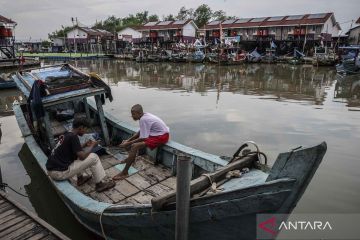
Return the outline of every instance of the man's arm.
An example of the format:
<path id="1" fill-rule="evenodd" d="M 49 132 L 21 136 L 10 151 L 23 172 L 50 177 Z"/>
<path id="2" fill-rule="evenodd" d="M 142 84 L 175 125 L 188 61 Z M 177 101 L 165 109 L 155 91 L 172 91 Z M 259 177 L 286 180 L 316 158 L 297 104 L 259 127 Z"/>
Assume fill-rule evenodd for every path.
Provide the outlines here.
<path id="1" fill-rule="evenodd" d="M 125 147 L 131 145 L 131 144 L 144 141 L 146 139 L 140 138 L 140 132 L 138 131 L 137 133 L 128 139 L 123 141 L 119 146 L 121 147 Z"/>
<path id="2" fill-rule="evenodd" d="M 138 131 L 138 132 L 128 139 L 125 141 L 130 141 L 128 142 L 138 139 L 140 135 L 140 131 Z"/>
<path id="3" fill-rule="evenodd" d="M 88 154 L 92 153 L 92 149 L 99 143 L 95 141 L 91 141 L 88 145 L 90 147 L 85 150 L 83 150 L 76 152 L 77 157 L 81 160 L 87 159 L 86 158 L 90 155 Z"/>

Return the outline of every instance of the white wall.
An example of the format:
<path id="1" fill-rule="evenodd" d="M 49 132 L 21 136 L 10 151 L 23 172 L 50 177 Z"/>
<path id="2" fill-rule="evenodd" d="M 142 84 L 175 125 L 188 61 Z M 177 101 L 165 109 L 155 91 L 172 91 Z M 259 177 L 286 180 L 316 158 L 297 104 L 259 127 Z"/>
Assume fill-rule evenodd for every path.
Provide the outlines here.
<path id="1" fill-rule="evenodd" d="M 64 46 L 64 39 L 62 38 L 54 38 L 52 42 L 53 42 L 53 46 Z"/>
<path id="2" fill-rule="evenodd" d="M 350 31 L 349 38 L 349 43 L 355 45 L 356 45 L 360 44 L 360 27 L 356 27 L 358 28 L 355 28 Z"/>
<path id="3" fill-rule="evenodd" d="M 71 31 L 67 33 L 67 38 L 73 38 L 75 37 L 77 39 L 83 38 L 87 38 L 88 36 L 89 35 L 85 32 L 79 29 L 75 29 L 71 30 Z"/>
<path id="4" fill-rule="evenodd" d="M 130 28 L 126 28 L 122 30 L 117 33 L 118 34 L 118 38 L 121 39 L 121 35 L 131 35 L 133 39 L 136 38 L 141 38 L 142 36 L 141 32 L 135 30 L 135 29 Z"/>
<path id="5" fill-rule="evenodd" d="M 195 27 L 190 23 L 192 22 L 190 22 L 184 26 L 183 29 L 183 36 L 194 37 L 196 36 L 196 31 Z"/>
<path id="6" fill-rule="evenodd" d="M 327 33 L 332 35 L 333 36 L 338 36 L 339 34 L 339 29 L 337 25 L 333 25 L 332 17 L 330 17 L 325 23 L 322 29 L 321 33 Z"/>

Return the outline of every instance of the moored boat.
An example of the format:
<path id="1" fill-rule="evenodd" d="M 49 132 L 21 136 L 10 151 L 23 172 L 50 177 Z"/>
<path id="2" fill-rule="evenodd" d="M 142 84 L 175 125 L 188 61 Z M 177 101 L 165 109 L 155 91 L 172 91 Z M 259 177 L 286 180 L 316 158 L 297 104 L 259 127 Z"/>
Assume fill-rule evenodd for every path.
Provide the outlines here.
<path id="1" fill-rule="evenodd" d="M 0 78 L 0 90 L 3 89 L 7 89 L 16 88 L 16 83 L 12 80 L 6 80 L 1 77 Z"/>
<path id="2" fill-rule="evenodd" d="M 130 177 L 118 182 L 114 189 L 101 193 L 96 193 L 92 182 L 79 187 L 76 186 L 74 179 L 67 181 L 53 181 L 49 179 L 61 198 L 80 222 L 90 230 L 109 239 L 173 239 L 175 234 L 176 161 L 179 155 L 184 154 L 192 158 L 193 174 L 191 189 L 189 239 L 256 239 L 256 213 L 290 213 L 296 205 L 316 171 L 326 151 L 326 142 L 313 147 L 302 149 L 294 149 L 289 152 L 280 154 L 271 168 L 266 165 L 266 159 L 254 142 L 249 142 L 239 148 L 230 159 L 202 152 L 170 140 L 166 145 L 153 151 L 147 150 L 144 156 L 139 156 L 130 171 Z M 72 119 L 60 122 L 51 112 L 61 106 L 73 111 L 75 116 L 86 116 L 93 124 L 93 128 L 101 134 L 108 154 L 100 157 L 108 175 L 116 175 L 123 166 L 119 162 L 127 156 L 118 149 L 110 146 L 110 142 L 122 141 L 138 130 L 130 125 L 117 119 L 102 109 L 101 95 L 106 93 L 104 88 L 87 85 L 91 76 L 81 72 L 70 65 L 63 65 L 44 68 L 16 74 L 12 77 L 25 96 L 29 96 L 32 83 L 40 79 L 48 86 L 49 93 L 43 96 L 42 103 L 45 109 L 44 119 L 39 119 L 41 131 L 33 132 L 34 125 L 30 118 L 30 114 L 26 105 L 14 104 L 14 111 L 25 141 L 46 175 L 45 164 L 47 160 L 46 152 L 54 146 L 58 137 L 68 129 Z M 78 78 L 77 84 L 71 79 L 74 75 Z M 95 102 L 89 101 L 91 97 L 95 97 Z M 56 84 L 56 80 L 61 81 L 60 85 Z M 211 187 L 215 183 L 218 188 Z M 255 145 L 254 151 L 250 146 Z"/>
<path id="3" fill-rule="evenodd" d="M 337 60 L 337 57 L 335 53 L 332 49 L 330 49 L 327 47 L 315 47 L 315 52 L 312 60 L 312 64 L 315 66 L 334 66 Z"/>

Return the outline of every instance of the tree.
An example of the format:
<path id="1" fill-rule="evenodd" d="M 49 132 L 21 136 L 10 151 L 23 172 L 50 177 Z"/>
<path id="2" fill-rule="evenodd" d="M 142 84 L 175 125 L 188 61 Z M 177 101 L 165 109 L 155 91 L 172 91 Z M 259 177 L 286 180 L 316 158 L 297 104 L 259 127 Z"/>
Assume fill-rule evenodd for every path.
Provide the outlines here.
<path id="1" fill-rule="evenodd" d="M 167 15 L 169 16 L 163 16 L 163 21 L 175 21 L 175 17 L 171 14 Z"/>
<path id="2" fill-rule="evenodd" d="M 136 13 L 135 17 L 139 20 L 140 24 L 146 24 L 144 23 L 148 22 L 148 11 L 146 11 L 142 12 Z"/>
<path id="3" fill-rule="evenodd" d="M 154 14 L 150 16 L 149 15 L 148 20 L 150 22 L 155 22 L 159 21 L 159 17 L 155 14 Z"/>
<path id="4" fill-rule="evenodd" d="M 63 25 L 61 30 L 57 30 L 53 32 L 48 34 L 48 38 L 51 39 L 58 37 L 62 37 L 62 38 L 67 36 L 67 33 L 72 30 L 73 27 L 67 26 L 65 28 Z"/>
<path id="5" fill-rule="evenodd" d="M 218 11 L 213 12 L 212 16 L 213 20 L 215 20 L 222 21 L 227 19 L 226 12 L 222 10 L 218 10 Z"/>
<path id="6" fill-rule="evenodd" d="M 194 15 L 194 20 L 197 25 L 199 28 L 205 25 L 211 19 L 212 15 L 212 11 L 208 5 L 204 4 L 202 4 L 195 10 Z"/>
<path id="7" fill-rule="evenodd" d="M 176 17 L 177 20 L 182 20 L 193 19 L 194 17 L 194 10 L 192 8 L 188 9 L 187 10 L 184 6 L 182 7 L 181 7 L 177 16 Z"/>

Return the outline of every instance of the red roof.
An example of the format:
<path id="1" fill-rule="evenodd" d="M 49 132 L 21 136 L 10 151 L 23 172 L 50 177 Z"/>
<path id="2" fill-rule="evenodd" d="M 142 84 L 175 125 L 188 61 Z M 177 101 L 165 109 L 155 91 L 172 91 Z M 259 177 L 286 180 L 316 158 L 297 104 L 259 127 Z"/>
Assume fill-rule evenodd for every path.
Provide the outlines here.
<path id="1" fill-rule="evenodd" d="M 324 24 L 334 13 L 321 13 L 319 14 L 314 14 L 294 15 L 279 17 L 271 17 L 257 18 L 251 18 L 247 19 L 240 23 L 235 23 L 240 19 L 234 19 L 234 22 L 229 24 L 224 24 L 225 21 L 222 21 L 222 28 L 238 28 L 261 27 L 284 26 L 310 25 L 315 25 Z M 204 27 L 207 30 L 215 29 L 219 29 L 219 24 L 211 24 L 211 22 Z"/>
<path id="2" fill-rule="evenodd" d="M 5 17 L 1 15 L 0 16 L 0 22 L 10 24 L 16 24 L 16 22 L 12 21 L 12 20 Z"/>
<path id="3" fill-rule="evenodd" d="M 193 23 L 196 27 L 197 28 L 196 24 L 194 23 L 192 19 L 189 19 L 187 20 L 166 21 L 162 21 L 156 22 L 151 23 L 151 22 L 145 24 L 137 29 L 138 31 L 155 30 L 174 29 L 180 29 L 187 24 L 191 22 L 193 22 Z M 168 24 L 165 24 L 166 23 Z"/>

